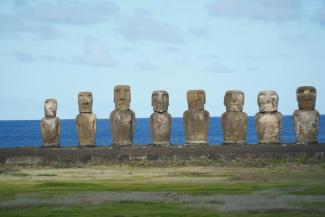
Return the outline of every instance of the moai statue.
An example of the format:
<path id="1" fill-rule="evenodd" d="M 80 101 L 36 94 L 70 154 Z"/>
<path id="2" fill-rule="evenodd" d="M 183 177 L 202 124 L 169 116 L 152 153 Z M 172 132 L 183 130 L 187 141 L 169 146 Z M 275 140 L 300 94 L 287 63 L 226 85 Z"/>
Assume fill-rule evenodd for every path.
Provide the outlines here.
<path id="1" fill-rule="evenodd" d="M 78 134 L 79 143 L 80 147 L 95 146 L 96 144 L 96 116 L 93 112 L 92 114 L 93 97 L 91 92 L 80 92 L 78 96 L 79 113 L 76 118 L 76 126 Z"/>
<path id="2" fill-rule="evenodd" d="M 130 108 L 131 96 L 130 87 L 127 85 L 117 85 L 114 89 L 114 96 L 115 110 L 111 112 L 110 117 L 110 125 L 112 133 L 112 142 L 113 147 L 125 147 L 132 146 L 133 137 L 135 126 L 135 114 Z"/>
<path id="3" fill-rule="evenodd" d="M 297 98 L 299 109 L 295 111 L 293 115 L 294 117 L 294 124 L 296 136 L 296 144 L 313 144 L 317 143 L 317 137 L 319 125 L 319 120 L 320 116 L 319 111 L 315 110 L 316 98 L 317 93 L 315 88 L 310 86 L 304 86 L 298 88 L 296 94 L 297 94 Z"/>
<path id="4" fill-rule="evenodd" d="M 259 142 L 261 144 L 276 144 L 280 143 L 280 138 L 282 126 L 282 114 L 279 112 L 277 112 L 278 106 L 279 97 L 275 91 L 261 91 L 258 96 L 258 103 L 260 112 L 255 115 L 256 124 L 256 128 L 258 136 Z"/>
<path id="5" fill-rule="evenodd" d="M 154 91 L 152 94 L 152 104 L 154 112 L 151 116 L 150 119 L 150 125 L 151 129 L 152 141 L 153 145 L 162 146 L 169 146 L 170 144 L 170 136 L 172 120 L 171 115 L 167 112 L 169 104 L 169 96 L 167 92 L 165 91 Z"/>
<path id="6" fill-rule="evenodd" d="M 207 145 L 208 139 L 208 133 L 210 120 L 210 116 L 208 111 L 204 110 L 205 98 L 205 94 L 204 90 L 191 90 L 187 92 L 188 110 L 184 112 L 183 117 L 183 121 L 185 133 L 186 141 L 186 145 L 194 146 L 201 145 Z"/>
<path id="7" fill-rule="evenodd" d="M 224 104 L 226 107 L 226 112 L 222 116 L 222 123 L 224 139 L 224 144 L 245 144 L 246 142 L 247 117 L 247 114 L 243 112 L 244 98 L 244 93 L 241 91 L 232 90 L 234 91 L 227 91 L 224 98 Z"/>
<path id="8" fill-rule="evenodd" d="M 60 145 L 60 134 L 61 126 L 60 119 L 56 116 L 57 104 L 57 100 L 55 99 L 46 99 L 44 104 L 45 116 L 41 121 L 41 127 L 42 139 L 43 147 L 59 147 Z"/>

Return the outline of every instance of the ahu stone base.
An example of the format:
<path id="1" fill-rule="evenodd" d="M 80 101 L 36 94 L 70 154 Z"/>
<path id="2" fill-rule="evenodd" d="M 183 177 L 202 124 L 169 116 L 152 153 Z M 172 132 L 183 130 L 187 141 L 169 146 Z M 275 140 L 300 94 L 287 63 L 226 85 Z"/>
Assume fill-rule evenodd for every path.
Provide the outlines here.
<path id="1" fill-rule="evenodd" d="M 125 163 L 136 164 L 140 162 L 156 165 L 163 164 L 170 164 L 181 165 L 185 164 L 204 165 L 236 165 L 241 166 L 250 165 L 265 166 L 280 163 L 316 163 L 325 162 L 325 145 L 321 144 L 315 145 L 295 145 L 235 145 L 233 146 L 213 145 L 197 147 L 186 147 L 173 145 L 169 147 L 154 147 L 149 145 L 143 146 L 139 145 L 131 148 L 116 148 L 106 147 L 84 148 L 55 148 L 51 149 L 37 148 L 4 148 L 0 149 L 0 165 L 9 164 L 26 164 L 49 165 L 71 165 L 71 166 L 83 164 L 108 164 Z"/>

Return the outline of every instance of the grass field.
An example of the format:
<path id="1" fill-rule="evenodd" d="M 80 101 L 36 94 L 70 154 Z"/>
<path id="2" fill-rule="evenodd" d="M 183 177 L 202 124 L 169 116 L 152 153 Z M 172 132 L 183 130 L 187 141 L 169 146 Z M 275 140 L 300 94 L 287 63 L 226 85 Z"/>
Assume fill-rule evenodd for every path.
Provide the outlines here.
<path id="1" fill-rule="evenodd" d="M 43 216 L 101 216 L 122 217 L 173 216 L 177 217 L 212 216 L 225 216 L 229 217 L 238 216 L 325 216 L 325 165 L 321 164 L 314 165 L 293 164 L 289 165 L 280 165 L 257 168 L 238 167 L 188 166 L 163 166 L 159 167 L 147 166 L 114 165 L 98 166 L 91 165 L 74 168 L 68 168 L 36 166 L 0 166 L 0 216 Z"/>

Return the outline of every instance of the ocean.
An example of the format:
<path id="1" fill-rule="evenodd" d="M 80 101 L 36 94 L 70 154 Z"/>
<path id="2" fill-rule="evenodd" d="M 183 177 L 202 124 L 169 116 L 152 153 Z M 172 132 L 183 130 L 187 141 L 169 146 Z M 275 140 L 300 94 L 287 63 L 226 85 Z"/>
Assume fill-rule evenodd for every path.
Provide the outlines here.
<path id="1" fill-rule="evenodd" d="M 41 147 L 40 120 L 18 120 L 16 121 L 0 121 L 0 148 L 9 147 Z M 77 134 L 75 126 L 75 120 L 71 119 L 61 120 L 61 146 L 66 147 L 73 146 L 77 146 L 78 142 L 77 138 Z M 151 138 L 150 123 L 148 118 L 136 118 L 136 127 L 133 144 L 151 144 Z M 100 146 L 110 146 L 112 142 L 111 133 L 109 127 L 109 119 L 98 119 L 97 122 L 96 145 Z M 208 141 L 209 144 L 222 144 L 223 138 L 220 117 L 211 117 Z M 283 124 L 281 138 L 281 143 L 286 143 L 288 144 L 295 143 L 295 135 L 294 133 L 292 116 L 283 116 Z M 171 144 L 184 144 L 184 135 L 182 118 L 173 118 L 172 126 L 171 139 Z M 255 126 L 255 121 L 254 117 L 248 117 L 247 142 L 249 144 L 258 144 Z M 318 143 L 325 143 L 325 115 L 321 115 L 318 139 Z"/>

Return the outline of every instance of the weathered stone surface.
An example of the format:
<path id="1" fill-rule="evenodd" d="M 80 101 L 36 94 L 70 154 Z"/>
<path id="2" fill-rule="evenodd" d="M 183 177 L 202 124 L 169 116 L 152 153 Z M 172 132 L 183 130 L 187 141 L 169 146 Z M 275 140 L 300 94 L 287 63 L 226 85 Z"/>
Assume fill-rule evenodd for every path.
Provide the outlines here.
<path id="1" fill-rule="evenodd" d="M 165 91 L 154 91 L 152 95 L 152 104 L 154 111 L 150 118 L 150 125 L 151 129 L 152 141 L 153 145 L 162 146 L 166 146 L 170 145 L 170 136 L 172 121 L 171 115 L 167 112 L 169 104 L 169 96 L 167 92 Z"/>
<path id="2" fill-rule="evenodd" d="M 78 99 L 79 113 L 92 113 L 93 97 L 91 92 L 80 92 L 78 95 Z"/>
<path id="3" fill-rule="evenodd" d="M 96 144 L 96 123 L 97 119 L 95 114 L 93 112 L 92 114 L 93 97 L 91 92 L 80 92 L 78 96 L 79 113 L 76 118 L 76 126 L 78 134 L 78 138 L 79 144 L 81 147 L 86 146 L 95 146 Z"/>
<path id="4" fill-rule="evenodd" d="M 261 144 L 276 144 L 280 143 L 280 139 L 282 126 L 282 114 L 279 112 L 277 112 L 278 104 L 279 97 L 275 91 L 261 91 L 258 96 L 258 103 L 260 112 L 255 115 L 256 123 L 256 128 L 258 136 L 259 142 Z"/>
<path id="5" fill-rule="evenodd" d="M 126 85 L 116 85 L 114 89 L 114 97 L 115 109 L 118 110 L 129 110 L 130 108 L 131 97 L 130 86 Z"/>
<path id="6" fill-rule="evenodd" d="M 41 121 L 41 130 L 43 147 L 59 147 L 60 145 L 60 134 L 61 126 L 60 119 L 56 116 L 57 104 L 57 100 L 55 99 L 46 99 L 44 105 L 45 116 Z"/>
<path id="7" fill-rule="evenodd" d="M 313 164 L 325 162 L 325 144 L 313 145 L 291 145 L 283 146 L 255 145 L 235 146 L 218 145 L 214 145 L 197 148 L 193 147 L 175 146 L 164 147 L 136 146 L 131 148 L 117 149 L 111 149 L 110 147 L 88 148 L 77 149 L 72 147 L 66 147 L 58 149 L 42 149 L 29 147 L 11 148 L 0 148 L 0 165 L 7 163 L 17 164 L 26 163 L 30 163 L 52 165 L 65 165 L 68 167 L 74 167 L 83 164 L 114 164 L 124 162 L 133 165 L 138 164 L 140 159 L 145 159 L 154 163 L 153 165 L 160 166 L 163 164 L 170 166 L 172 164 L 179 165 L 185 162 L 192 165 L 208 165 L 215 166 L 217 165 L 232 166 L 236 165 L 241 166 L 264 166 L 271 163 L 280 162 L 286 163 L 290 162 L 295 163 L 299 160 L 304 159 L 305 164 L 309 162 Z M 135 158 L 135 162 L 131 161 Z"/>
<path id="8" fill-rule="evenodd" d="M 168 92 L 161 90 L 159 91 L 154 91 L 152 94 L 152 102 L 153 110 L 156 112 L 166 112 L 168 111 L 169 101 L 169 96 Z"/>
<path id="9" fill-rule="evenodd" d="M 131 110 L 114 110 L 110 115 L 110 125 L 112 132 L 112 143 L 113 147 L 118 147 L 131 146 L 133 141 L 133 137 L 135 125 L 135 113 Z"/>
<path id="10" fill-rule="evenodd" d="M 244 103 L 244 93 L 241 91 L 227 91 L 224 98 L 224 104 L 226 107 L 226 112 L 222 116 L 221 121 L 222 119 L 222 126 L 224 138 L 224 144 L 245 144 L 246 142 L 247 117 L 246 113 L 242 112 Z"/>
<path id="11" fill-rule="evenodd" d="M 208 111 L 204 110 L 205 98 L 205 94 L 204 90 L 192 90 L 187 92 L 188 110 L 184 112 L 183 117 L 183 122 L 185 133 L 186 145 L 206 145 L 208 141 L 208 133 L 210 120 L 210 116 Z"/>
<path id="12" fill-rule="evenodd" d="M 271 91 L 261 91 L 258 96 L 258 103 L 260 112 L 264 113 L 269 112 L 277 112 L 278 108 L 278 102 L 279 98 L 277 93 L 275 91 L 269 90 Z"/>
<path id="13" fill-rule="evenodd" d="M 224 104 L 226 107 L 226 111 L 229 112 L 241 112 L 243 111 L 244 101 L 245 99 L 244 94 L 242 91 L 236 90 L 229 90 L 231 91 L 227 91 L 224 97 Z"/>
<path id="14" fill-rule="evenodd" d="M 262 144 L 276 144 L 280 143 L 280 139 L 282 124 L 282 114 L 278 112 L 273 112 L 275 113 L 259 113 L 255 116 L 256 120 L 256 128 L 258 136 L 259 143 Z"/>
<path id="15" fill-rule="evenodd" d="M 317 143 L 317 139 L 319 124 L 319 120 L 320 116 L 319 111 L 315 110 L 316 100 L 316 95 L 317 93 L 315 87 L 306 86 L 297 88 L 297 98 L 299 109 L 295 111 L 293 115 L 294 117 L 294 124 L 296 136 L 296 144 L 308 144 Z"/>
<path id="16" fill-rule="evenodd" d="M 317 92 L 316 88 L 315 88 L 311 86 L 301 86 L 303 87 L 299 87 L 296 92 L 299 109 L 304 110 L 311 111 L 315 110 L 316 100 Z"/>
<path id="17" fill-rule="evenodd" d="M 314 111 L 309 111 L 298 110 L 293 113 L 294 118 L 294 124 L 296 136 L 296 143 L 299 144 L 308 144 L 317 143 L 318 130 L 319 126 L 319 120 L 320 116 L 319 112 L 315 110 Z"/>
<path id="18" fill-rule="evenodd" d="M 131 96 L 130 87 L 127 85 L 117 85 L 114 89 L 114 96 L 115 110 L 111 112 L 110 117 L 110 126 L 112 133 L 112 142 L 113 147 L 120 147 L 131 146 L 132 144 L 135 126 L 135 114 L 130 108 Z"/>

